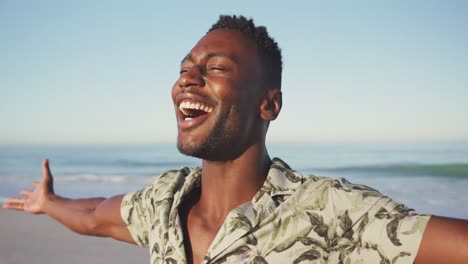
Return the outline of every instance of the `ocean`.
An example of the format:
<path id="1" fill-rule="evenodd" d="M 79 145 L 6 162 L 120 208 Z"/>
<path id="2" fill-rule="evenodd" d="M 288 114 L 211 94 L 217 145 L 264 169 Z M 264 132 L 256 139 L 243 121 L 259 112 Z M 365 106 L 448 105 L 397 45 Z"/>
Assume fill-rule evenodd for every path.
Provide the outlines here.
<path id="1" fill-rule="evenodd" d="M 468 219 L 468 143 L 446 143 L 430 144 L 417 143 L 413 144 L 268 144 L 270 157 L 279 157 L 285 161 L 294 169 L 304 173 L 336 178 L 345 178 L 351 182 L 368 185 L 419 212 Z M 56 193 L 72 198 L 96 196 L 107 197 L 140 189 L 164 171 L 185 166 L 198 166 L 201 161 L 180 154 L 174 145 L 122 145 L 0 146 L 0 203 L 10 196 L 18 196 L 20 189 L 31 188 L 31 182 L 41 178 L 41 163 L 44 158 L 50 159 L 51 169 L 54 175 Z"/>

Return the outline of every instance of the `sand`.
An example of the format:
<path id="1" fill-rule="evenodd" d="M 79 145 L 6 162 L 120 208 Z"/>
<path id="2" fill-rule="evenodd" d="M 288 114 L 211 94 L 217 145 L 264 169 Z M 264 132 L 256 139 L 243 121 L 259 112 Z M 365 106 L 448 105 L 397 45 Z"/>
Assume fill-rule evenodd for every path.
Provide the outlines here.
<path id="1" fill-rule="evenodd" d="M 32 215 L 21 212 L 11 211 L 0 208 L 0 264 L 25 264 L 32 263 L 63 264 L 104 263 L 108 264 L 119 263 L 150 263 L 148 249 L 107 238 L 102 238 L 83 236 L 77 235 L 63 226 L 44 215 Z"/>

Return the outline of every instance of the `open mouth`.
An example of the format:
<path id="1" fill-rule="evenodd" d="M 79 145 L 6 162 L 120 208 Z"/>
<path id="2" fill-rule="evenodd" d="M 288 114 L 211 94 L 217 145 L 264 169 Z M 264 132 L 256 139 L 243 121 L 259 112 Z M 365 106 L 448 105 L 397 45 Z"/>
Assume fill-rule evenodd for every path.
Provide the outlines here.
<path id="1" fill-rule="evenodd" d="M 213 111 L 213 108 L 200 102 L 193 101 L 189 100 L 185 100 L 180 103 L 179 108 L 180 112 L 182 113 L 183 117 L 184 120 L 188 121 L 193 119 L 207 114 Z"/>

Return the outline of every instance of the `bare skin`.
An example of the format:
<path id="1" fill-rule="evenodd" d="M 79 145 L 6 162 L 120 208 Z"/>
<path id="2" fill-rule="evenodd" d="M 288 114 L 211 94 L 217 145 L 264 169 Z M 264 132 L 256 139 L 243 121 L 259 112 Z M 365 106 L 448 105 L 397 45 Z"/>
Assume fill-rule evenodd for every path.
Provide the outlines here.
<path id="1" fill-rule="evenodd" d="M 182 63 L 180 77 L 171 90 L 179 124 L 178 144 L 190 151 L 194 148 L 192 143 L 202 145 L 210 138 L 217 125 L 222 124 L 223 133 L 234 131 L 235 140 L 232 146 L 219 149 L 208 158 L 204 158 L 202 162 L 203 171 L 201 189 L 184 202 L 179 211 L 183 224 L 185 247 L 189 263 L 200 263 L 228 213 L 234 208 L 252 199 L 264 182 L 271 161 L 265 146 L 265 139 L 270 121 L 275 119 L 281 109 L 282 103 L 280 90 L 273 87 L 265 87 L 256 52 L 251 42 L 234 31 L 215 31 L 208 34 L 200 40 Z M 79 234 L 109 237 L 135 244 L 120 215 L 120 204 L 123 196 L 119 195 L 108 199 L 98 198 L 71 200 L 55 195 L 53 188 L 53 179 L 46 160 L 43 165 L 43 181 L 33 183 L 34 190 L 21 190 L 22 198 L 10 198 L 2 207 L 37 214 L 47 214 Z M 427 226 L 416 259 L 416 263 L 468 263 L 468 221 L 433 216 Z M 179 101 L 195 98 L 211 98 L 205 102 L 213 108 L 213 112 L 203 117 L 203 121 L 184 120 L 178 111 Z M 223 160 L 212 160 L 216 156 L 229 157 Z"/>
<path id="2" fill-rule="evenodd" d="M 212 98 L 216 101 L 213 113 L 202 125 L 187 128 L 179 125 L 179 133 L 178 140 L 180 144 L 186 141 L 193 142 L 203 142 L 220 120 L 237 131 L 236 146 L 241 150 L 239 155 L 220 152 L 218 156 L 234 157 L 228 160 L 203 160 L 202 165 L 203 171 L 200 195 L 189 200 L 196 201 L 183 205 L 181 216 L 185 229 L 185 244 L 188 261 L 192 263 L 200 263 L 217 233 L 228 213 L 240 205 L 251 200 L 264 183 L 267 174 L 271 163 L 265 144 L 265 137 L 269 122 L 279 114 L 281 107 L 281 93 L 279 89 L 269 89 L 261 85 L 261 73 L 258 69 L 260 64 L 254 43 L 247 39 L 239 33 L 234 34 L 228 31 L 217 30 L 209 34 L 200 40 L 182 63 L 181 76 L 173 87 L 172 94 L 176 109 L 179 96 L 190 97 L 191 93 L 205 97 Z M 240 43 L 234 47 L 228 43 Z M 212 67 L 215 71 L 209 72 Z M 209 69 L 204 71 L 198 69 Z"/>
<path id="3" fill-rule="evenodd" d="M 80 234 L 98 236 L 109 237 L 130 243 L 136 244 L 132 238 L 129 232 L 120 216 L 120 205 L 123 195 L 117 196 L 108 199 L 102 198 L 76 199 L 69 199 L 58 196 L 54 193 L 53 184 L 53 177 L 50 171 L 48 160 L 45 160 L 42 166 L 43 174 L 42 181 L 38 182 L 33 182 L 33 190 L 22 190 L 20 193 L 24 196 L 19 198 L 9 198 L 5 204 L 3 204 L 3 208 L 22 211 L 33 214 L 46 214 L 66 226 L 73 231 Z"/>
<path id="4" fill-rule="evenodd" d="M 423 237 L 415 262 L 420 263 L 468 263 L 468 221 L 466 220 L 449 218 L 436 216 L 432 216 L 425 230 Z"/>
<path id="5" fill-rule="evenodd" d="M 208 172 L 203 171 L 202 182 L 202 190 L 198 200 L 195 204 L 190 204 L 184 208 L 186 215 L 181 219 L 185 220 L 184 224 L 187 228 L 187 236 L 185 240 L 187 256 L 192 258 L 193 263 L 200 263 L 217 233 L 228 213 L 236 207 L 246 202 L 250 201 L 263 184 L 270 163 L 269 158 L 265 161 L 252 162 L 251 166 L 245 167 L 236 166 L 236 163 L 241 161 L 235 161 L 231 164 L 212 164 L 206 167 L 210 168 Z M 249 174 L 251 184 L 239 181 L 239 175 L 248 176 Z M 256 152 L 257 148 L 253 148 L 248 152 Z M 234 166 L 231 171 L 229 166 Z M 218 175 L 222 175 L 222 177 L 215 177 Z M 211 191 L 202 191 L 205 189 Z"/>

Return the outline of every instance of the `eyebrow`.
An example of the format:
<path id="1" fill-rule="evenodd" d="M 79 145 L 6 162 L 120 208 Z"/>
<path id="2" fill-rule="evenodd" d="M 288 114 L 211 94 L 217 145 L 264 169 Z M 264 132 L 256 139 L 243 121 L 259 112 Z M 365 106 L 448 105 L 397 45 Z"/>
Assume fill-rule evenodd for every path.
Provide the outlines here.
<path id="1" fill-rule="evenodd" d="M 237 62 L 237 58 L 233 56 L 231 56 L 221 52 L 209 52 L 205 57 L 206 59 L 210 59 L 214 57 L 223 57 L 228 59 L 234 62 Z M 193 62 L 193 59 L 192 54 L 189 53 L 182 59 L 181 64 L 185 61 L 189 61 Z"/>

